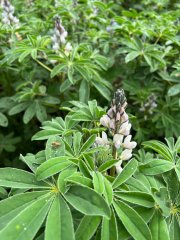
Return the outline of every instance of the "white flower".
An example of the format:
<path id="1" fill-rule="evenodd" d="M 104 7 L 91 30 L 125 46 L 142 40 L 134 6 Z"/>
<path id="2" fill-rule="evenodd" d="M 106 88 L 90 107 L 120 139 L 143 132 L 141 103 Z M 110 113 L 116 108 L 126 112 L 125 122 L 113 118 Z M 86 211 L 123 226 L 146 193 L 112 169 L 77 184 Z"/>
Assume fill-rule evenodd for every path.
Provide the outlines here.
<path id="1" fill-rule="evenodd" d="M 123 160 L 119 161 L 115 164 L 116 170 L 116 171 L 118 174 L 122 172 L 122 170 L 123 170 L 121 166 L 122 162 L 122 161 Z"/>
<path id="2" fill-rule="evenodd" d="M 129 135 L 131 127 L 131 124 L 127 121 L 128 122 L 124 122 L 121 126 L 119 132 L 121 134 L 126 136 Z"/>
<path id="3" fill-rule="evenodd" d="M 65 47 L 65 55 L 66 53 L 67 57 L 72 49 L 72 47 L 71 43 L 68 42 Z"/>
<path id="4" fill-rule="evenodd" d="M 129 160 L 132 156 L 132 149 L 125 149 L 121 154 L 120 159 L 123 160 Z"/>
<path id="5" fill-rule="evenodd" d="M 102 134 L 102 138 L 100 137 L 96 137 L 95 143 L 97 144 L 95 145 L 102 146 L 109 146 L 109 142 L 107 136 L 107 135 L 103 130 Z"/>
<path id="6" fill-rule="evenodd" d="M 124 136 L 120 134 L 115 134 L 113 138 L 113 140 L 114 144 L 117 149 L 120 148 L 121 144 L 122 144 L 123 138 Z"/>
<path id="7" fill-rule="evenodd" d="M 100 119 L 101 126 L 102 125 L 105 127 L 109 128 L 111 119 L 106 115 L 103 115 Z"/>
<path id="8" fill-rule="evenodd" d="M 137 143 L 134 141 L 130 142 L 132 137 L 132 135 L 128 135 L 124 140 L 123 144 L 122 142 L 122 147 L 128 149 L 132 149 L 136 147 Z"/>
<path id="9" fill-rule="evenodd" d="M 127 113 L 125 111 L 124 113 L 121 117 L 121 122 L 123 123 L 127 121 L 128 121 L 129 118 Z"/>

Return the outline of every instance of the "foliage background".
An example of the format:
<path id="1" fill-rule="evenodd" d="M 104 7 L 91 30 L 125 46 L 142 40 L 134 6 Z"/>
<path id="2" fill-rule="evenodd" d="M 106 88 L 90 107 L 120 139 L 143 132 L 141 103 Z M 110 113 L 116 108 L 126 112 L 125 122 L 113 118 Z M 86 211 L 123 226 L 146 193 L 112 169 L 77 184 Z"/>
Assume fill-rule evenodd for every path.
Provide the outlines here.
<path id="1" fill-rule="evenodd" d="M 161 140 L 165 137 L 173 136 L 177 137 L 180 133 L 180 113 L 179 109 L 180 77 L 179 42 L 179 17 L 180 13 L 178 1 L 159 0 L 135 1 L 72 1 L 68 0 L 60 1 L 55 7 L 55 1 L 38 0 L 30 1 L 13 0 L 12 4 L 15 8 L 15 15 L 21 20 L 18 28 L 0 23 L 1 60 L 0 79 L 0 142 L 1 166 L 14 166 L 25 167 L 19 160 L 19 153 L 36 152 L 43 147 L 41 142 L 31 142 L 31 137 L 37 132 L 43 121 L 58 116 L 64 117 L 74 106 L 71 101 L 80 101 L 85 103 L 89 100 L 96 99 L 101 106 L 107 108 L 113 91 L 118 88 L 124 88 L 128 101 L 128 111 L 132 116 L 131 120 L 133 124 L 135 139 L 140 144 L 145 140 L 156 138 Z M 52 49 L 52 43 L 51 38 L 53 34 L 54 18 L 57 14 L 61 16 L 62 23 L 68 33 L 68 40 L 74 48 L 68 56 L 64 56 L 64 48 L 62 47 L 61 52 L 55 53 Z M 52 60 L 58 62 L 53 65 Z M 54 70 L 50 72 L 47 68 Z M 55 67 L 60 63 L 59 67 Z"/>

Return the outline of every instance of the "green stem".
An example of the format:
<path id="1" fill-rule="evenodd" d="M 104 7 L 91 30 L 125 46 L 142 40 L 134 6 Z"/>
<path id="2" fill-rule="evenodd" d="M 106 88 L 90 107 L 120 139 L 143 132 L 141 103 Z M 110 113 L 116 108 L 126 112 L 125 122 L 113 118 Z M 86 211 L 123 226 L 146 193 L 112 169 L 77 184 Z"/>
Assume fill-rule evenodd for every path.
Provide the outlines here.
<path id="1" fill-rule="evenodd" d="M 115 159 L 117 159 L 117 151 L 114 145 L 113 144 L 112 151 L 113 159 L 117 160 Z M 110 174 L 111 176 L 115 176 L 115 171 L 116 169 L 114 165 L 110 170 Z"/>
<path id="2" fill-rule="evenodd" d="M 37 63 L 47 70 L 51 72 L 53 70 L 51 69 L 41 62 L 39 60 L 35 59 L 34 59 Z"/>

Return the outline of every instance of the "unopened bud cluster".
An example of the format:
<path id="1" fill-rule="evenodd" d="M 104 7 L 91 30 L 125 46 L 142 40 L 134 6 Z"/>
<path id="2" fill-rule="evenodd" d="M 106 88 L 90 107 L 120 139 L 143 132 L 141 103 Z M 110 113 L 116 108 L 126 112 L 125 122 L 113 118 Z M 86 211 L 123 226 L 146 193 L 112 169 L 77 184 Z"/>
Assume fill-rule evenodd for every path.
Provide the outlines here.
<path id="1" fill-rule="evenodd" d="M 128 115 L 125 110 L 127 104 L 124 92 L 123 90 L 117 90 L 114 96 L 111 106 L 106 115 L 103 115 L 100 120 L 101 125 L 109 129 L 110 132 L 113 137 L 113 145 L 117 151 L 119 148 L 123 148 L 120 156 L 119 159 L 120 160 L 116 166 L 117 173 L 118 172 L 119 172 L 121 168 L 121 162 L 124 160 L 129 160 L 132 156 L 132 149 L 136 147 L 137 143 L 133 141 L 131 143 L 131 139 L 132 137 L 130 134 L 131 124 L 130 124 Z M 102 133 L 102 138 L 98 137 L 96 138 L 96 142 L 100 145 L 109 145 L 107 137 L 108 136 L 104 134 L 106 133 Z"/>
<path id="2" fill-rule="evenodd" d="M 66 38 L 68 34 L 61 22 L 60 18 L 58 15 L 55 19 L 55 24 L 54 33 L 52 37 L 53 47 L 52 45 L 53 49 L 53 50 L 58 51 L 61 47 L 62 45 L 66 46 L 64 48 L 66 54 L 68 55 L 68 54 L 72 49 L 72 48 L 71 44 L 67 42 L 66 44 Z"/>
<path id="3" fill-rule="evenodd" d="M 14 16 L 14 8 L 8 0 L 1 0 L 1 6 L 3 11 L 2 12 L 2 22 L 5 24 L 17 27 L 19 26 L 19 20 L 18 18 Z"/>

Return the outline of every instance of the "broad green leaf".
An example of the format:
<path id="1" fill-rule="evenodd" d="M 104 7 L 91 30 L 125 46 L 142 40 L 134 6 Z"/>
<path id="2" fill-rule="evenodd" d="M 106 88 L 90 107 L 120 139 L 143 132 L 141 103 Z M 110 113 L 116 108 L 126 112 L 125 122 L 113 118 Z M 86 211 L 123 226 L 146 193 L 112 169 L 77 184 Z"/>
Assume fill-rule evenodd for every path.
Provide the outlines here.
<path id="1" fill-rule="evenodd" d="M 33 188 L 50 188 L 50 186 L 49 186 L 43 182 L 37 181 L 34 175 L 34 174 L 31 173 L 26 171 L 14 168 L 1 168 L 0 171 L 0 186 L 16 188 L 26 188 L 24 189 Z"/>
<path id="2" fill-rule="evenodd" d="M 151 160 L 145 164 L 140 166 L 139 168 L 141 172 L 142 172 L 147 175 L 155 175 L 163 173 L 169 171 L 174 168 L 174 164 L 168 161 L 159 159 L 154 159 L 152 160 Z"/>
<path id="3" fill-rule="evenodd" d="M 81 159 L 79 162 L 79 166 L 80 172 L 82 172 L 84 176 L 91 179 L 91 175 L 90 170 L 85 162 Z"/>
<path id="4" fill-rule="evenodd" d="M 45 140 L 49 138 L 51 136 L 53 136 L 62 135 L 62 131 L 57 129 L 53 129 L 55 130 L 42 130 L 35 134 L 32 138 L 32 140 Z"/>
<path id="5" fill-rule="evenodd" d="M 148 148 L 152 149 L 158 153 L 162 156 L 163 156 L 165 160 L 167 160 L 171 162 L 173 161 L 173 156 L 169 149 L 168 148 L 165 144 L 159 141 L 155 140 L 150 140 L 152 141 L 147 141 L 142 143 L 142 145 L 143 145 L 147 148 Z"/>
<path id="6" fill-rule="evenodd" d="M 151 234 L 149 229 L 146 223 L 145 222 L 135 210 L 126 204 L 120 201 L 117 201 L 113 203 L 115 210 L 118 216 L 122 222 L 124 226 L 131 235 L 136 240 L 151 240 Z"/>
<path id="7" fill-rule="evenodd" d="M 108 218 L 110 217 L 110 210 L 106 202 L 98 193 L 91 189 L 86 187 L 80 186 L 72 186 L 66 194 L 64 195 L 67 201 L 76 209 L 84 214 L 88 215 L 97 216 L 104 216 Z"/>
<path id="8" fill-rule="evenodd" d="M 61 157 L 57 157 L 50 159 L 42 164 L 37 168 L 36 175 L 38 180 L 42 180 L 54 175 L 55 174 L 61 171 L 71 165 L 72 165 L 72 162 L 68 160 L 70 158 L 66 156 L 59 156 Z"/>
<path id="9" fill-rule="evenodd" d="M 4 200 L 0 201 L 0 230 L 4 228 L 9 222 L 21 212 L 33 202 L 40 198 L 44 195 L 50 192 L 48 191 L 39 191 L 37 192 L 29 192 L 15 195 Z"/>
<path id="10" fill-rule="evenodd" d="M 96 231 L 101 220 L 101 217 L 97 216 L 84 216 L 79 225 L 77 229 L 75 234 L 75 238 L 78 240 L 90 240 Z"/>
<path id="11" fill-rule="evenodd" d="M 111 218 L 109 220 L 105 218 L 103 218 L 101 232 L 101 240 L 118 240 L 118 232 L 116 219 L 114 214 L 113 209 L 111 213 Z"/>
<path id="12" fill-rule="evenodd" d="M 82 134 L 79 132 L 75 132 L 73 135 L 73 149 L 76 157 L 77 156 L 78 156 L 80 151 L 80 147 L 82 138 Z"/>
<path id="13" fill-rule="evenodd" d="M 66 178 L 66 181 L 71 183 L 75 183 L 76 185 L 80 185 L 90 187 L 90 188 L 93 187 L 92 180 L 84 176 L 79 172 L 77 172 L 75 173 L 70 176 Z"/>
<path id="14" fill-rule="evenodd" d="M 9 126 L 8 125 L 8 120 L 6 116 L 2 113 L 0 111 L 0 126 L 5 127 Z"/>
<path id="15" fill-rule="evenodd" d="M 42 197 L 29 205 L 22 211 L 14 217 L 10 223 L 3 229 L 0 232 L 0 239 L 7 240 L 23 240 L 27 239 L 32 240 L 41 226 L 46 216 L 52 202 L 52 198 L 49 197 L 51 196 L 44 196 L 46 197 Z"/>
<path id="16" fill-rule="evenodd" d="M 29 103 L 25 102 L 21 103 L 20 103 L 16 105 L 12 108 L 10 109 L 9 114 L 10 115 L 14 115 L 23 111 L 28 107 Z"/>
<path id="17" fill-rule="evenodd" d="M 104 184 L 104 179 L 103 175 L 99 172 L 93 172 L 93 182 L 94 190 L 99 193 L 102 194 L 103 194 L 105 189 Z"/>
<path id="18" fill-rule="evenodd" d="M 151 219 L 154 213 L 155 209 L 156 208 L 149 208 L 141 206 L 138 206 L 138 205 L 134 207 L 134 210 L 143 218 L 146 223 L 150 223 L 149 222 Z"/>
<path id="19" fill-rule="evenodd" d="M 85 80 L 82 80 L 80 85 L 79 92 L 79 98 L 80 102 L 87 103 L 89 99 L 90 91 L 90 89 L 89 82 Z"/>
<path id="20" fill-rule="evenodd" d="M 160 211 L 156 211 L 150 223 L 150 227 L 149 225 L 151 231 L 152 237 L 153 240 L 170 240 L 169 236 L 168 227 L 165 220 L 161 214 Z"/>
<path id="21" fill-rule="evenodd" d="M 115 191 L 115 196 L 116 196 L 121 199 L 134 204 L 140 205 L 145 207 L 150 208 L 154 207 L 155 203 L 155 202 L 153 198 L 150 194 L 142 192 L 136 192 L 130 191 L 132 192 L 124 191 L 117 191 L 116 193 Z"/>
<path id="22" fill-rule="evenodd" d="M 45 232 L 45 240 L 65 240 L 63 239 L 69 240 L 73 240 L 75 239 L 74 234 L 74 230 L 72 218 L 70 210 L 68 206 L 61 196 L 59 195 L 57 195 L 54 200 L 50 210 L 47 217 Z"/>
<path id="23" fill-rule="evenodd" d="M 124 167 L 122 171 L 115 179 L 112 185 L 114 187 L 112 188 L 117 188 L 119 186 L 123 183 L 127 181 L 134 173 L 136 170 L 138 166 L 138 162 L 134 159 L 130 160 L 128 164 Z"/>

